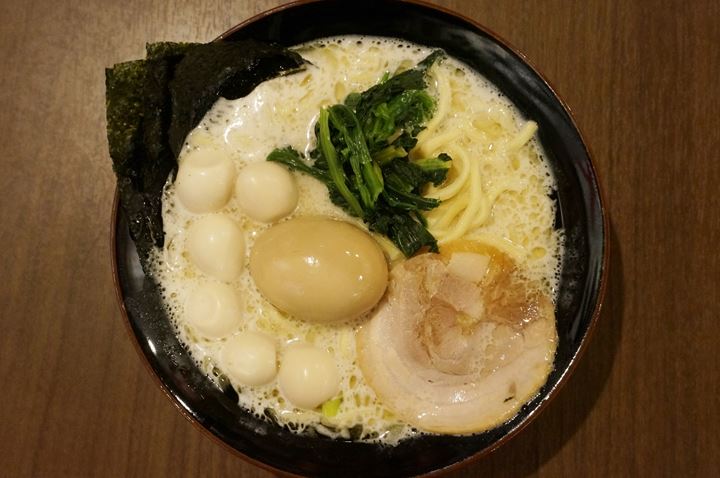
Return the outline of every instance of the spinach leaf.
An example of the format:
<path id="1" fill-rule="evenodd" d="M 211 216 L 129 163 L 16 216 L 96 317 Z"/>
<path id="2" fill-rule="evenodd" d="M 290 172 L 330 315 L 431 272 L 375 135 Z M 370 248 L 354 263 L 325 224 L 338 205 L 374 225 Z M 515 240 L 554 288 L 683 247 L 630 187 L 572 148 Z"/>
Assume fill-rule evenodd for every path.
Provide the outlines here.
<path id="1" fill-rule="evenodd" d="M 415 145 L 426 121 L 431 117 L 435 107 L 434 100 L 425 90 L 427 69 L 444 54 L 436 50 L 416 67 L 391 77 L 384 77 L 380 83 L 361 93 L 350 93 L 343 103 L 321 109 L 315 130 L 318 146 L 305 160 L 299 152 L 289 147 L 277 149 L 266 158 L 317 178 L 327 186 L 331 200 L 350 214 L 362 218 L 371 230 L 386 235 L 408 257 L 425 248 L 437 252 L 437 242 L 427 229 L 421 212 L 435 208 L 440 204 L 439 200 L 422 196 L 423 190 L 428 183 L 437 185 L 445 180 L 451 159 L 447 154 L 418 160 L 409 160 L 408 153 Z"/>

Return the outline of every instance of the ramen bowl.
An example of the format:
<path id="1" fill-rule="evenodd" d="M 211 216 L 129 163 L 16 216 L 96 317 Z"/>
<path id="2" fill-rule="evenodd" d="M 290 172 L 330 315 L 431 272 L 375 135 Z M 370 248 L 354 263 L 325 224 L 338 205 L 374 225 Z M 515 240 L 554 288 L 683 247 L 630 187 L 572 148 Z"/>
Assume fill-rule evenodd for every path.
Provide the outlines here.
<path id="1" fill-rule="evenodd" d="M 606 286 L 608 251 L 608 224 L 603 207 L 600 189 L 588 149 L 567 107 L 538 72 L 521 55 L 488 30 L 473 21 L 436 6 L 410 1 L 345 2 L 328 0 L 293 3 L 265 12 L 223 33 L 216 41 L 253 39 L 290 46 L 325 37 L 350 34 L 392 37 L 443 50 L 487 78 L 527 117 L 539 123 L 538 138 L 556 181 L 556 227 L 564 229 L 565 245 L 556 310 L 558 345 L 553 369 L 537 396 L 524 405 L 516 416 L 492 430 L 471 435 L 420 435 L 391 446 L 293 433 L 240 407 L 233 389 L 222 390 L 199 369 L 178 337 L 163 307 L 157 285 L 144 274 L 117 197 L 113 209 L 113 270 L 121 312 L 143 360 L 165 393 L 185 416 L 242 458 L 277 473 L 292 475 L 366 477 L 427 475 L 452 469 L 484 456 L 512 438 L 542 411 L 557 393 L 573 369 L 596 322 Z"/>

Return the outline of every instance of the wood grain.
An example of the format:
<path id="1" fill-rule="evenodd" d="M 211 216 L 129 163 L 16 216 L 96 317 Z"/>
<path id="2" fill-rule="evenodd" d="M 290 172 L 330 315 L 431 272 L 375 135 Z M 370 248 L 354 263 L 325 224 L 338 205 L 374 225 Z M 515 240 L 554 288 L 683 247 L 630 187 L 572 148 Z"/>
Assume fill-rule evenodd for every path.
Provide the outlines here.
<path id="1" fill-rule="evenodd" d="M 481 22 L 520 49 L 543 72 L 572 109 L 591 147 L 604 188 L 613 229 L 610 286 L 598 329 L 574 376 L 541 416 L 511 443 L 452 476 L 587 476 L 720 476 L 720 442 L 715 431 L 720 421 L 720 361 L 716 343 L 720 333 L 720 201 L 718 197 L 720 136 L 718 77 L 720 73 L 720 4 L 716 0 L 635 2 L 592 0 L 584 2 L 460 1 L 437 2 Z M 238 459 L 185 420 L 164 396 L 144 368 L 128 338 L 114 296 L 110 266 L 109 224 L 114 185 L 104 137 L 104 66 L 141 56 L 145 42 L 164 40 L 206 40 L 279 1 L 203 1 L 4 0 L 0 5 L 0 134 L 3 140 L 0 152 L 0 327 L 0 476 L 142 476 L 233 476 L 266 477 L 271 475 Z"/>

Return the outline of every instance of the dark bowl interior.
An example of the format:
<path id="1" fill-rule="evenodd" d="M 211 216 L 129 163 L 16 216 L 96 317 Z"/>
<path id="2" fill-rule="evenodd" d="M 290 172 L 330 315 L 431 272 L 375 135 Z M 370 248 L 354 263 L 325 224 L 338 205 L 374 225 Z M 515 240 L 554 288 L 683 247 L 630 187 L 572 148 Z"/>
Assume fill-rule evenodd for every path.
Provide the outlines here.
<path id="1" fill-rule="evenodd" d="M 344 34 L 365 34 L 403 38 L 424 45 L 441 48 L 478 71 L 500 88 L 526 116 L 539 123 L 539 137 L 557 181 L 556 197 L 558 205 L 557 226 L 565 229 L 566 240 L 560 291 L 556 310 L 559 340 L 554 369 L 538 396 L 523 407 L 516 417 L 496 429 L 471 436 L 425 436 L 402 442 L 395 448 L 309 436 L 299 436 L 250 414 L 238 406 L 234 393 L 221 391 L 197 369 L 186 350 L 178 340 L 163 310 L 156 286 L 144 276 L 126 222 L 114 207 L 115 272 L 123 311 L 145 359 L 167 393 L 184 413 L 226 444 L 255 463 L 288 473 L 317 476 L 402 476 L 423 474 L 447 468 L 490 451 L 515 434 L 532 419 L 567 377 L 597 316 L 605 286 L 608 232 L 596 176 L 586 147 L 568 111 L 542 77 L 517 53 L 486 30 L 471 21 L 432 6 L 412 2 L 378 1 L 357 2 L 321 1 L 294 4 L 260 15 L 222 35 L 224 41 L 252 38 L 289 46 L 322 37 Z"/>

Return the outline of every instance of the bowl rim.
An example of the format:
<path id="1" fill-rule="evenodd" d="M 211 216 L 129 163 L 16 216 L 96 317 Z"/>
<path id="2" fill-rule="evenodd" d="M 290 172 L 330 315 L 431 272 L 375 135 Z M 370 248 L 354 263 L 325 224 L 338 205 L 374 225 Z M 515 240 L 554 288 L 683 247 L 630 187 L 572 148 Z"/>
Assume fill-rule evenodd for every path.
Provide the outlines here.
<path id="1" fill-rule="evenodd" d="M 420 476 L 434 477 L 444 475 L 484 458 L 514 438 L 541 414 L 569 380 L 570 376 L 574 373 L 579 361 L 586 352 L 589 343 L 595 333 L 606 295 L 610 264 L 610 239 L 611 233 L 603 183 L 593 160 L 590 146 L 570 107 L 548 80 L 527 57 L 523 52 L 492 30 L 473 19 L 451 9 L 422 0 L 393 0 L 400 3 L 427 8 L 461 20 L 486 34 L 495 42 L 504 47 L 521 59 L 546 86 L 567 115 L 585 150 L 588 160 L 588 165 L 595 179 L 599 211 L 602 218 L 602 258 L 598 280 L 597 297 L 587 329 L 565 369 L 555 385 L 551 388 L 535 409 L 530 413 L 515 427 L 489 446 L 474 453 L 461 460 L 441 468 L 426 473 Z M 116 184 L 111 212 L 111 221 L 110 238 L 112 280 L 116 298 L 126 330 L 143 365 L 165 396 L 182 415 L 206 436 L 246 462 L 281 476 L 294 477 L 304 476 L 280 469 L 251 457 L 238 450 L 208 429 L 181 405 L 153 368 L 132 328 L 119 276 L 117 249 L 118 224 L 120 203 L 119 191 Z M 334 3 L 340 0 L 295 0 L 258 13 L 230 28 L 211 41 L 220 41 L 260 20 L 286 10 L 309 4 Z"/>

